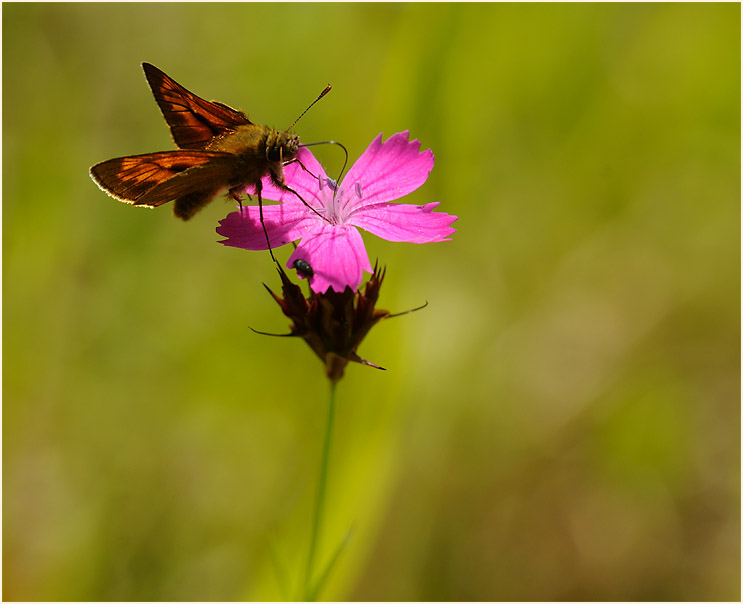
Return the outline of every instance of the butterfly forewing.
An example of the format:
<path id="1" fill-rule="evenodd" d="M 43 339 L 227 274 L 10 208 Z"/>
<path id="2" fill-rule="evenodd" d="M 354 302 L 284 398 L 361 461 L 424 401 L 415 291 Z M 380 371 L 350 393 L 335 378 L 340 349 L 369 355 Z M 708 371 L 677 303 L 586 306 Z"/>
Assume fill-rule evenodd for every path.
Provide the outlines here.
<path id="1" fill-rule="evenodd" d="M 244 114 L 222 103 L 206 101 L 184 88 L 159 69 L 148 63 L 143 63 L 145 74 L 154 96 L 169 127 L 173 138 L 177 146 L 183 149 L 204 149 L 216 138 L 235 131 L 239 126 L 252 124 Z"/>
<path id="2" fill-rule="evenodd" d="M 197 178 L 193 186 L 186 186 L 187 181 L 176 177 L 190 173 L 193 168 L 206 166 L 215 161 L 215 173 L 224 174 L 228 161 L 234 162 L 234 157 L 228 154 L 211 152 L 180 150 L 145 154 L 112 159 L 93 166 L 90 171 L 92 177 L 103 190 L 120 200 L 137 205 L 159 205 L 191 192 L 203 183 L 204 177 Z M 159 187 L 163 187 L 158 195 L 151 194 Z M 166 194 L 172 196 L 164 198 Z"/>
<path id="3" fill-rule="evenodd" d="M 158 184 L 135 202 L 135 205 L 145 205 L 155 207 L 172 200 L 176 200 L 189 195 L 198 194 L 205 199 L 204 204 L 212 199 L 222 190 L 234 185 L 239 179 L 239 166 L 236 162 L 235 157 L 228 154 L 217 153 L 212 155 L 208 162 L 190 167 L 186 170 L 181 172 Z"/>

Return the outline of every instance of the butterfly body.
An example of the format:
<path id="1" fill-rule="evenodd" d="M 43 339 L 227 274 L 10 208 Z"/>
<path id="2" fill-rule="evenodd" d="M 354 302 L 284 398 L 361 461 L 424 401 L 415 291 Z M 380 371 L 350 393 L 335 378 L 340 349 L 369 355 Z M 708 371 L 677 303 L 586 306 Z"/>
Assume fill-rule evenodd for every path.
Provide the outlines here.
<path id="1" fill-rule="evenodd" d="M 296 158 L 299 147 L 299 137 L 287 131 L 280 131 L 251 122 L 245 114 L 222 103 L 207 101 L 188 91 L 151 64 L 143 63 L 146 77 L 175 142 L 180 149 L 118 158 L 99 163 L 90 169 L 91 177 L 104 192 L 119 200 L 136 206 L 156 207 L 174 200 L 174 215 L 186 221 L 226 189 L 235 200 L 251 186 L 260 199 L 261 179 L 267 175 L 278 188 L 290 191 L 284 179 L 283 164 Z"/>

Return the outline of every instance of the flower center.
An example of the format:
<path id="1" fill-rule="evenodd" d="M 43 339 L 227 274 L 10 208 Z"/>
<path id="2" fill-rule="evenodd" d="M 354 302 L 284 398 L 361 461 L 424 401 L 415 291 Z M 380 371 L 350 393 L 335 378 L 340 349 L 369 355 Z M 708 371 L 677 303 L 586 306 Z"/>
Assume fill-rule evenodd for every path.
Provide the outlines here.
<path id="1" fill-rule="evenodd" d="M 356 202 L 354 196 L 362 200 L 362 189 L 361 185 L 357 180 L 354 184 L 352 192 L 349 192 L 343 185 L 339 186 L 334 180 L 328 177 L 323 178 L 319 176 L 318 181 L 322 206 L 319 211 L 329 222 L 335 226 L 344 226 L 348 221 L 353 212 Z"/>

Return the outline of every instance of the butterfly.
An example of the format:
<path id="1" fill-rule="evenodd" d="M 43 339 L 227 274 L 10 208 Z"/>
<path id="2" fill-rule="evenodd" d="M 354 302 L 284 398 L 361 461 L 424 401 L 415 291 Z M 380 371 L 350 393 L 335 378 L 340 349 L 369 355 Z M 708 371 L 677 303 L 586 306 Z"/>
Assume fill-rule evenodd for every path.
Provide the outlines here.
<path id="1" fill-rule="evenodd" d="M 306 204 L 299 194 L 288 186 L 284 178 L 283 165 L 295 161 L 300 145 L 299 137 L 289 131 L 304 114 L 331 89 L 330 84 L 287 130 L 278 130 L 251 122 L 244 113 L 217 101 L 207 101 L 189 91 L 152 64 L 142 63 L 146 78 L 178 149 L 117 158 L 99 163 L 90 168 L 90 174 L 95 183 L 110 196 L 132 205 L 152 208 L 174 201 L 174 216 L 187 221 L 225 189 L 239 203 L 246 188 L 252 187 L 258 198 L 262 223 L 261 179 L 268 175 L 276 188 L 293 193 Z"/>

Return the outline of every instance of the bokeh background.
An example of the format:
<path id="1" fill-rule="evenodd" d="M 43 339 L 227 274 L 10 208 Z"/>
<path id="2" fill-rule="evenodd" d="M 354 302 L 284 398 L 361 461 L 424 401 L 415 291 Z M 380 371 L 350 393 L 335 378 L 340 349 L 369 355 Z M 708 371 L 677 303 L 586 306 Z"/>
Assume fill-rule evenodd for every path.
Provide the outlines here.
<path id="1" fill-rule="evenodd" d="M 218 245 L 214 229 L 232 205 L 219 199 L 188 224 L 175 221 L 168 208 L 139 211 L 106 196 L 88 179 L 88 166 L 111 157 L 173 148 L 139 64 L 151 61 L 197 94 L 243 109 L 257 121 L 285 129 L 329 81 L 334 88 L 295 128 L 305 141 L 339 139 L 356 158 L 376 135 L 408 130 L 437 156 L 431 177 L 407 202 L 441 201 L 441 210 L 460 216 L 453 242 L 421 246 L 366 239 L 370 255 L 388 267 L 380 305 L 395 312 L 430 303 L 425 310 L 378 325 L 359 351 L 388 371 L 350 366 L 340 388 L 322 558 L 353 531 L 323 597 L 347 600 L 740 600 L 740 8 L 739 4 L 3 4 L 3 598 L 14 600 L 264 600 L 292 598 L 305 557 L 328 390 L 319 362 L 301 342 L 255 335 L 249 328 L 282 333 L 288 324 L 261 285 L 279 286 L 268 256 Z M 329 170 L 339 169 L 342 156 L 335 147 L 314 148 Z"/>

